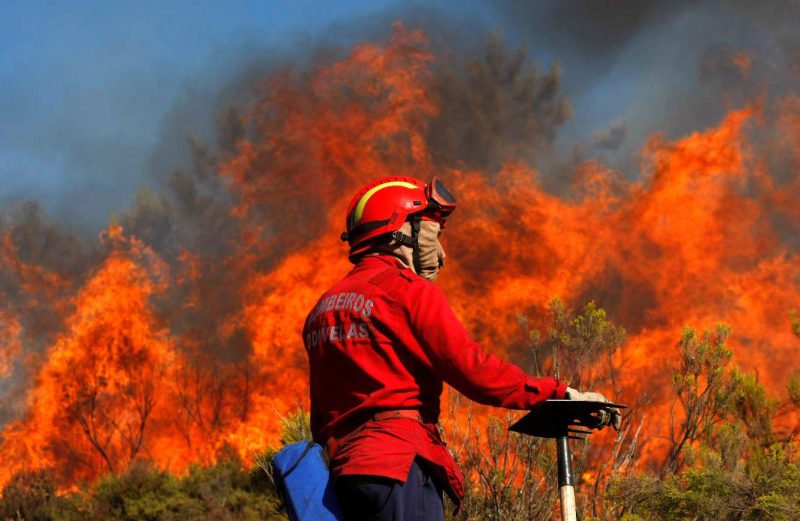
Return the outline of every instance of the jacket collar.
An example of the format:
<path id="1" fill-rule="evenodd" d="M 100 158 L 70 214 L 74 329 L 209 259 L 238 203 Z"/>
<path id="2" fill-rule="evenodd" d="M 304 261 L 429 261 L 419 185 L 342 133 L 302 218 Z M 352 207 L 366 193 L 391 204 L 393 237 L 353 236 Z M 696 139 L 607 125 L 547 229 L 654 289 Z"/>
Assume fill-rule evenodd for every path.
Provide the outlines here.
<path id="1" fill-rule="evenodd" d="M 377 264 L 383 264 L 391 266 L 401 270 L 410 269 L 397 258 L 391 255 L 380 253 L 376 254 L 367 254 L 356 264 L 355 271 L 362 267 L 367 267 L 374 266 Z"/>

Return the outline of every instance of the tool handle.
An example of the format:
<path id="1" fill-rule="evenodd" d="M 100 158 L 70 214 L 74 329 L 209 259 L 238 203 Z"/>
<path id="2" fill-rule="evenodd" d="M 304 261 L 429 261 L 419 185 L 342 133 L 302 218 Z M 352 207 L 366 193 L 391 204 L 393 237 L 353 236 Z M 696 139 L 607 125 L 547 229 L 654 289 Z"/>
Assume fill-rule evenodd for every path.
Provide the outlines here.
<path id="1" fill-rule="evenodd" d="M 562 521 L 577 521 L 576 504 L 574 488 L 574 474 L 573 474 L 571 453 L 569 445 L 568 436 L 560 436 L 556 439 L 557 449 L 558 471 L 558 482 L 560 494 L 561 506 L 561 517 Z"/>

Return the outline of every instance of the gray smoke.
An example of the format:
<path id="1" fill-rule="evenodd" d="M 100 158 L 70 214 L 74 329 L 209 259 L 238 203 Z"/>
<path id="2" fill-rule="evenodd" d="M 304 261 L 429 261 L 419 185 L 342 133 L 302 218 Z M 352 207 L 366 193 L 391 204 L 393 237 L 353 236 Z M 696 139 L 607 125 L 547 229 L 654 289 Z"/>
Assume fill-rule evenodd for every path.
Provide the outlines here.
<path id="1" fill-rule="evenodd" d="M 712 0 L 700 1 L 648 0 L 504 1 L 486 2 L 500 15 L 507 33 L 513 40 L 527 41 L 538 54 L 554 56 L 563 64 L 563 88 L 573 102 L 575 116 L 559 135 L 560 156 L 549 166 L 555 171 L 570 170 L 560 167 L 564 152 L 572 150 L 576 142 L 597 144 L 597 135 L 617 121 L 624 123 L 627 139 L 612 153 L 606 148 L 603 159 L 634 177 L 638 172 L 638 154 L 645 139 L 654 133 L 662 133 L 672 138 L 715 125 L 727 111 L 752 101 L 760 92 L 776 96 L 797 88 L 800 68 L 800 1 L 782 0 L 771 2 L 751 2 L 744 0 Z M 735 65 L 732 60 L 739 54 L 753 58 L 747 72 Z"/>

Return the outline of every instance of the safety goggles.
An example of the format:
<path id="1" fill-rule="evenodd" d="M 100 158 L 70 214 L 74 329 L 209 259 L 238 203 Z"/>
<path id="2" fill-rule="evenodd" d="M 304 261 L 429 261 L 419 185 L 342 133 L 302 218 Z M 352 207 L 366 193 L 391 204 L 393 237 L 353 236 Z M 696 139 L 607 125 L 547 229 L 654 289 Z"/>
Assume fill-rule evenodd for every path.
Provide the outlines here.
<path id="1" fill-rule="evenodd" d="M 426 196 L 429 202 L 429 207 L 442 219 L 446 218 L 456 208 L 456 200 L 452 193 L 446 188 L 438 176 L 434 176 L 426 186 L 425 191 Z"/>

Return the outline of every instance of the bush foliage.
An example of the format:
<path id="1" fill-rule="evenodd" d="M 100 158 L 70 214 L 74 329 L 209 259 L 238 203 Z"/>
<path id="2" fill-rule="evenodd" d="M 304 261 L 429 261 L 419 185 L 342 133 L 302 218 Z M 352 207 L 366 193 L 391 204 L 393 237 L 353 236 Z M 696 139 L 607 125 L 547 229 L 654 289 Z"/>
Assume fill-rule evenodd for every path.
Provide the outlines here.
<path id="1" fill-rule="evenodd" d="M 231 520 L 272 520 L 285 519 L 279 500 L 266 477 L 260 469 L 246 469 L 241 459 L 232 451 L 224 451 L 214 466 L 193 466 L 185 476 L 179 477 L 157 469 L 145 461 L 136 461 L 124 473 L 105 477 L 70 494 L 57 495 L 53 471 L 22 472 L 4 488 L 0 508 L 0 518 L 7 520 L 55 521 L 100 520 L 150 520 L 154 521 L 203 520 L 227 521 Z"/>
<path id="2" fill-rule="evenodd" d="M 645 402 L 633 403 L 624 417 L 622 429 L 610 443 L 573 442 L 575 476 L 580 477 L 576 488 L 580 520 L 800 520 L 800 446 L 795 438 L 800 431 L 800 377 L 796 376 L 787 383 L 786 400 L 771 397 L 755 376 L 731 365 L 732 353 L 726 344 L 732 329 L 721 324 L 712 331 L 697 332 L 687 327 L 678 341 L 676 362 L 672 378 L 671 428 L 662 460 L 642 459 L 642 418 L 634 414 Z M 221 451 L 214 466 L 194 466 L 183 476 L 175 476 L 157 469 L 145 461 L 135 461 L 123 474 L 111 475 L 68 494 L 59 494 L 54 471 L 42 470 L 18 473 L 2 492 L 0 519 L 17 520 L 201 520 L 285 519 L 280 499 L 274 488 L 269 463 L 277 449 L 271 447 L 255 458 L 255 465 L 249 469 L 233 449 Z M 480 520 L 559 519 L 554 446 L 551 441 L 510 434 L 507 427 L 521 415 L 505 411 L 478 422 L 471 403 L 453 392 L 443 422 L 450 447 L 468 481 L 467 496 L 458 519 Z M 607 319 L 605 312 L 591 303 L 572 314 L 557 300 L 551 304 L 552 323 L 546 334 L 530 328 L 523 316 L 519 320 L 526 334 L 531 374 L 557 374 L 574 387 L 600 389 L 613 399 L 623 395 L 615 355 L 624 341 L 625 332 Z M 300 409 L 282 420 L 281 439 L 284 444 L 310 438 L 309 415 Z M 800 338 L 800 321 L 792 311 L 789 325 Z"/>
<path id="3" fill-rule="evenodd" d="M 677 358 L 672 378 L 671 429 L 663 460 L 643 459 L 640 436 L 643 420 L 633 415 L 643 403 L 633 403 L 624 418 L 622 429 L 610 446 L 593 445 L 591 441 L 573 443 L 575 476 L 589 476 L 576 484 L 579 520 L 726 520 L 800 520 L 800 446 L 796 440 L 800 425 L 778 432 L 773 421 L 778 416 L 796 422 L 800 411 L 800 376 L 788 382 L 785 402 L 769 395 L 753 373 L 744 372 L 730 363 L 733 355 L 727 344 L 732 328 L 720 324 L 711 332 L 685 328 L 677 345 Z M 519 414 L 507 414 L 504 421 L 492 417 L 485 429 L 473 429 L 471 413 L 462 427 L 458 409 L 465 407 L 457 395 L 451 404 L 451 446 L 470 485 L 462 519 L 559 519 L 553 442 L 527 438 L 506 431 Z M 529 329 L 523 316 L 521 323 L 528 333 L 532 373 L 557 374 L 576 388 L 598 388 L 613 400 L 621 396 L 617 377 L 622 369 L 613 365 L 614 355 L 624 340 L 624 331 L 607 321 L 605 313 L 591 303 L 572 316 L 558 300 L 551 304 L 552 325 L 544 339 L 539 331 Z M 793 311 L 790 326 L 800 338 L 800 322 Z"/>

